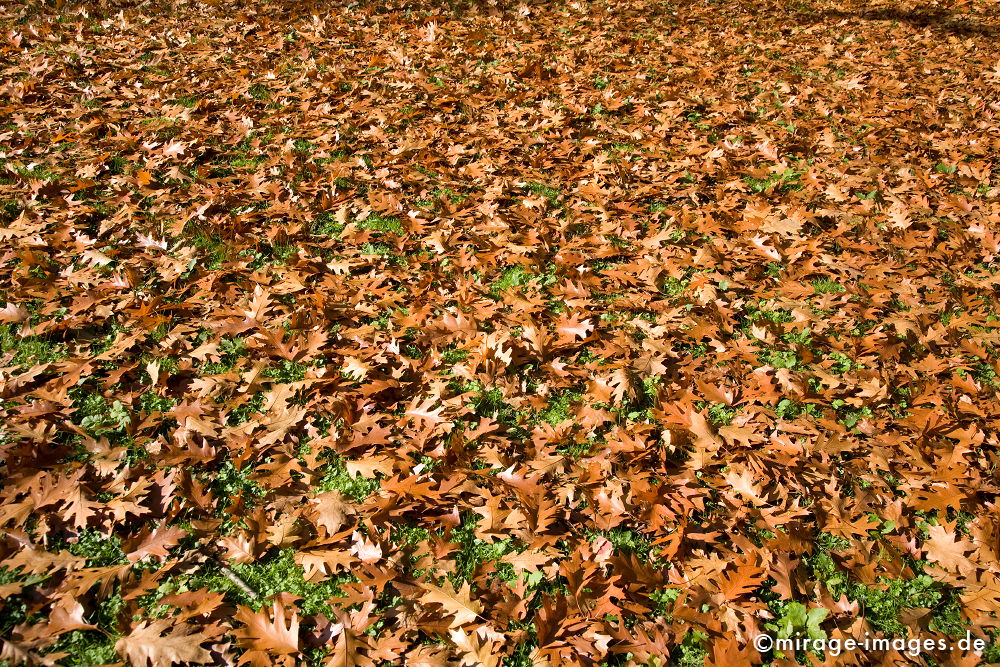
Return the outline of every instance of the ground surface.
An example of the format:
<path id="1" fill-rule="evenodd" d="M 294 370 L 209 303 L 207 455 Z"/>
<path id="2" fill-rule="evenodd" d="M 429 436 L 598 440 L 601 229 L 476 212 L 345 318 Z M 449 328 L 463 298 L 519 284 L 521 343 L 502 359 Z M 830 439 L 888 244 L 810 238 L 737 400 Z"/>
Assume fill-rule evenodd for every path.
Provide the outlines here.
<path id="1" fill-rule="evenodd" d="M 993 3 L 717 2 L 389 7 L 236 3 L 53 8 L 15 1 L 0 9 L 0 454 L 0 633 L 5 663 L 478 664 L 744 664 L 781 658 L 750 646 L 751 636 L 942 638 L 991 635 L 1000 601 L 998 342 L 1000 18 Z M 892 650 L 830 658 L 835 664 L 920 660 Z M 932 650 L 924 658 L 972 666 L 979 656 Z"/>

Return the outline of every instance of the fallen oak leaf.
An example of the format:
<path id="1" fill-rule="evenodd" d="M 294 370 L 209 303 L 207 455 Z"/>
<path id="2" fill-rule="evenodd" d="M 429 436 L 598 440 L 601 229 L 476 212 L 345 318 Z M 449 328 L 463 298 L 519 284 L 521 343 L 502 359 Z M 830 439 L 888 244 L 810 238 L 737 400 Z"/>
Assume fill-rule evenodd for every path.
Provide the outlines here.
<path id="1" fill-rule="evenodd" d="M 0 638 L 0 660 L 4 661 L 9 664 L 26 665 L 42 665 L 45 667 L 58 667 L 58 664 L 52 659 L 66 654 L 51 654 L 48 656 L 39 655 L 28 648 L 9 639 Z"/>
<path id="2" fill-rule="evenodd" d="M 296 611 L 292 609 L 290 617 L 286 618 L 286 609 L 275 599 L 270 609 L 264 607 L 258 612 L 253 612 L 247 607 L 239 606 L 234 618 L 245 626 L 234 631 L 238 645 L 249 650 L 241 659 L 241 664 L 251 660 L 246 656 L 257 651 L 273 655 L 289 655 L 299 653 L 299 619 Z"/>
<path id="3" fill-rule="evenodd" d="M 476 633 L 467 634 L 462 628 L 448 630 L 453 643 L 463 652 L 460 665 L 472 667 L 470 666 L 494 667 L 498 665 L 501 657 L 496 650 L 496 644 L 491 641 L 481 641 Z"/>
<path id="4" fill-rule="evenodd" d="M 590 334 L 594 330 L 594 326 L 589 319 L 581 320 L 576 313 L 571 316 L 561 318 L 557 324 L 556 329 L 560 337 L 560 342 L 571 342 L 577 339 L 585 340 Z"/>
<path id="5" fill-rule="evenodd" d="M 775 261 L 781 261 L 781 255 L 775 247 L 767 244 L 768 237 L 761 235 L 752 237 L 751 242 L 754 248 L 756 249 L 766 257 Z"/>
<path id="6" fill-rule="evenodd" d="M 97 626 L 86 623 L 83 617 L 85 608 L 73 597 L 62 597 L 53 604 L 49 615 L 48 622 L 28 626 L 20 625 L 16 631 L 20 640 L 26 641 L 28 645 L 38 646 L 37 641 L 55 637 L 76 630 L 96 630 Z M 19 590 L 4 594 L 4 596 L 22 593 L 19 585 Z"/>
<path id="7" fill-rule="evenodd" d="M 468 581 L 456 591 L 449 580 L 445 580 L 443 586 L 439 587 L 429 583 L 423 582 L 417 584 L 426 591 L 420 599 L 422 603 L 440 604 L 448 615 L 455 616 L 449 627 L 454 628 L 472 622 L 481 616 L 482 608 L 478 602 L 471 600 L 471 588 Z"/>
<path id="8" fill-rule="evenodd" d="M 514 569 L 515 575 L 525 571 L 530 572 L 538 571 L 544 566 L 552 562 L 553 557 L 537 551 L 528 550 L 518 553 L 511 553 L 504 556 L 502 561 L 511 565 Z"/>
<path id="9" fill-rule="evenodd" d="M 181 625 L 173 625 L 169 618 L 150 622 L 142 622 L 133 628 L 130 634 L 118 640 L 115 645 L 116 652 L 125 656 L 134 667 L 145 667 L 150 664 L 154 667 L 167 666 L 176 663 L 188 663 L 205 664 L 211 660 L 211 654 L 199 645 L 210 638 L 199 632 L 192 632 L 188 627 Z"/>
<path id="10" fill-rule="evenodd" d="M 13 303 L 8 303 L 4 308 L 0 308 L 0 322 L 11 323 L 16 323 L 24 321 L 28 319 L 29 315 L 28 311 L 24 308 Z"/>
<path id="11" fill-rule="evenodd" d="M 950 532 L 945 526 L 928 526 L 929 539 L 924 542 L 923 546 L 927 559 L 936 563 L 946 570 L 967 575 L 974 569 L 973 563 L 967 558 L 965 554 L 974 550 L 976 545 L 964 539 L 959 539 L 959 535 L 955 531 Z"/>
<path id="12" fill-rule="evenodd" d="M 318 527 L 322 527 L 328 535 L 333 535 L 339 531 L 343 525 L 347 523 L 348 516 L 355 514 L 353 506 L 347 502 L 339 490 L 333 490 L 318 495 L 309 501 L 311 515 L 314 522 Z"/>
<path id="13" fill-rule="evenodd" d="M 381 546 L 375 542 L 370 542 L 355 530 L 352 537 L 353 543 L 351 549 L 351 553 L 358 557 L 364 563 L 371 563 L 376 562 L 382 558 L 383 554 Z"/>
<path id="14" fill-rule="evenodd" d="M 421 422 L 421 426 L 434 425 L 446 421 L 439 415 L 444 409 L 443 405 L 435 410 L 431 410 L 431 406 L 437 401 L 437 396 L 432 396 L 420 403 L 419 396 L 413 399 L 405 412 L 406 416 L 413 417 L 415 421 Z"/>
<path id="15" fill-rule="evenodd" d="M 359 634 L 345 623 L 346 619 L 333 625 L 331 629 L 337 634 L 337 638 L 333 645 L 333 650 L 329 660 L 325 663 L 324 667 L 353 667 L 363 664 L 371 664 L 370 662 L 363 663 L 358 650 L 365 645 L 359 638 Z"/>
<path id="16" fill-rule="evenodd" d="M 324 667 L 353 667 L 357 665 L 370 665 L 374 664 L 371 659 L 360 653 L 360 649 L 368 647 L 365 631 L 369 628 L 373 620 L 371 613 L 374 605 L 370 600 L 359 609 L 348 613 L 336 608 L 333 610 L 339 622 L 329 625 L 328 632 L 337 635 L 337 639 L 333 646 L 333 651 L 329 660 Z"/>
<path id="17" fill-rule="evenodd" d="M 266 428 L 266 432 L 258 438 L 257 442 L 259 447 L 264 447 L 275 443 L 282 439 L 290 430 L 294 426 L 300 423 L 306 414 L 306 410 L 298 408 L 282 410 L 282 414 L 260 425 Z"/>
<path id="18" fill-rule="evenodd" d="M 81 258 L 88 264 L 92 266 L 104 266 L 113 262 L 113 260 L 102 252 L 98 250 L 88 249 L 81 252 Z"/>
<path id="19" fill-rule="evenodd" d="M 343 374 L 355 376 L 358 380 L 363 379 L 367 376 L 371 369 L 369 365 L 352 356 L 345 357 L 345 362 L 341 370 Z"/>
<path id="20" fill-rule="evenodd" d="M 780 235 L 791 236 L 798 234 L 801 230 L 803 221 L 786 217 L 785 218 L 769 219 L 761 225 L 760 231 L 768 233 L 776 233 Z"/>
<path id="21" fill-rule="evenodd" d="M 169 594 L 160 599 L 159 604 L 175 607 L 181 610 L 176 617 L 180 620 L 185 620 L 193 617 L 209 615 L 224 604 L 224 594 L 219 592 L 213 592 L 206 589 L 195 590 Z"/>
<path id="22" fill-rule="evenodd" d="M 145 235 L 141 233 L 136 233 L 138 247 L 145 248 L 158 248 L 165 251 L 168 247 L 166 240 L 158 240 L 150 236 Z"/>
<path id="23" fill-rule="evenodd" d="M 599 536 L 594 542 L 592 546 L 594 554 L 593 558 L 595 562 L 602 563 L 610 559 L 614 552 L 614 546 L 612 542 L 603 536 Z"/>
<path id="24" fill-rule="evenodd" d="M 172 140 L 160 150 L 165 157 L 174 157 L 185 153 L 186 147 L 184 143 Z"/>
<path id="25" fill-rule="evenodd" d="M 732 468 L 725 473 L 724 478 L 733 490 L 741 494 L 743 497 L 751 500 L 758 505 L 765 505 L 766 501 L 760 496 L 760 492 L 754 482 L 754 475 L 750 470 L 744 469 L 739 474 Z"/>
<path id="26" fill-rule="evenodd" d="M 690 421 L 689 432 L 694 435 L 694 451 L 691 458 L 691 465 L 695 470 L 705 467 L 708 463 L 708 459 L 715 456 L 716 452 L 725 445 L 713 431 L 704 415 L 699 412 L 693 412 L 689 414 Z"/>
<path id="27" fill-rule="evenodd" d="M 141 537 L 134 549 L 125 555 L 131 564 L 149 557 L 165 558 L 168 554 L 168 549 L 176 546 L 183 537 L 187 536 L 188 532 L 182 528 L 175 526 L 171 527 L 161 526 Z"/>

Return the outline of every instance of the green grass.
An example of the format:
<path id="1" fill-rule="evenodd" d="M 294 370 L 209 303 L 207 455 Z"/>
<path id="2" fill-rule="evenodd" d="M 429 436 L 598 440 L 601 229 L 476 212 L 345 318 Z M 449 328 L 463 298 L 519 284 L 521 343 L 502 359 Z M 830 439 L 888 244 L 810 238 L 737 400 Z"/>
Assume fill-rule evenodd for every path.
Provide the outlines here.
<path id="1" fill-rule="evenodd" d="M 800 365 L 800 360 L 795 351 L 772 348 L 765 348 L 757 353 L 760 363 L 775 368 L 795 369 Z"/>
<path id="2" fill-rule="evenodd" d="M 801 403 L 787 397 L 780 400 L 774 410 L 777 418 L 783 420 L 792 420 L 804 415 L 814 418 L 818 418 L 822 416 L 822 410 L 817 404 L 811 403 Z"/>
<path id="3" fill-rule="evenodd" d="M 125 603 L 115 585 L 111 593 L 99 601 L 97 605 L 87 610 L 84 617 L 85 622 L 96 625 L 98 630 L 75 630 L 62 635 L 45 653 L 66 652 L 68 656 L 60 660 L 60 664 L 76 667 L 85 667 L 113 662 L 118 658 L 113 648 L 120 634 L 119 619 Z M 95 530 L 83 529 L 72 542 L 56 541 L 49 545 L 49 551 L 56 552 L 66 549 L 74 555 L 85 558 L 87 567 L 96 568 L 117 566 L 128 563 L 120 539 L 114 535 L 105 535 Z"/>
<path id="4" fill-rule="evenodd" d="M 549 397 L 548 406 L 543 410 L 539 416 L 541 420 L 553 426 L 556 426 L 565 421 L 572 419 L 573 413 L 572 406 L 580 401 L 584 397 L 582 392 L 565 391 L 554 394 Z"/>
<path id="5" fill-rule="evenodd" d="M 211 570 L 202 576 L 205 587 L 222 592 L 235 601 L 253 607 L 259 607 L 262 602 L 281 592 L 287 592 L 301 597 L 297 604 L 305 616 L 312 616 L 322 613 L 332 618 L 330 602 L 344 595 L 341 585 L 358 581 L 352 574 L 346 573 L 318 582 L 305 581 L 303 568 L 294 561 L 295 551 L 289 548 L 269 554 L 256 562 L 232 564 L 231 568 L 258 596 L 258 600 L 254 601 L 227 577 Z M 194 585 L 203 583 L 195 580 Z"/>
<path id="6" fill-rule="evenodd" d="M 732 407 L 722 403 L 710 403 L 703 401 L 699 401 L 695 403 L 695 408 L 699 410 L 705 410 L 707 407 L 707 416 L 708 420 L 717 426 L 729 425 L 741 409 L 737 407 Z"/>
<path id="7" fill-rule="evenodd" d="M 116 175 L 120 175 L 128 173 L 130 165 L 127 159 L 121 155 L 114 155 L 109 160 L 108 165 L 110 173 Z"/>
<path id="8" fill-rule="evenodd" d="M 66 357 L 67 353 L 63 344 L 52 341 L 43 336 L 20 336 L 18 324 L 10 324 L 0 325 L 0 353 L 6 354 L 13 351 L 11 365 L 23 368 L 60 361 Z"/>
<path id="9" fill-rule="evenodd" d="M 229 162 L 229 165 L 234 168 L 256 167 L 266 161 L 267 157 L 262 155 L 257 156 L 232 158 Z"/>
<path id="10" fill-rule="evenodd" d="M 846 540 L 822 533 L 817 541 L 817 550 L 805 559 L 805 565 L 811 571 L 812 577 L 821 582 L 836 600 L 843 594 L 850 600 L 858 603 L 864 616 L 876 631 L 892 637 L 907 636 L 908 630 L 901 617 L 907 610 L 924 608 L 931 610 L 930 629 L 953 636 L 964 636 L 965 626 L 959 612 L 959 602 L 956 590 L 948 585 L 935 579 L 922 571 L 926 563 L 914 561 L 910 566 L 918 573 L 910 579 L 892 578 L 880 576 L 874 585 L 869 586 L 855 580 L 837 566 L 831 554 L 846 547 Z"/>
<path id="11" fill-rule="evenodd" d="M 197 229 L 190 233 L 188 237 L 192 245 L 200 251 L 200 264 L 204 269 L 212 271 L 220 269 L 226 259 L 227 251 L 227 246 L 221 236 L 217 234 L 204 232 L 203 230 Z"/>
<path id="12" fill-rule="evenodd" d="M 130 413 L 120 401 L 116 400 L 109 405 L 104 401 L 99 412 L 85 416 L 79 425 L 96 435 L 100 435 L 120 431 L 131 423 Z M 91 397 L 100 398 L 99 396 L 91 395 Z"/>
<path id="13" fill-rule="evenodd" d="M 14 172 L 26 180 L 48 182 L 58 180 L 58 174 L 50 167 L 43 165 L 35 165 L 30 167 L 22 164 L 7 160 L 0 159 L 0 173 L 6 174 L 9 166 Z"/>
<path id="14" fill-rule="evenodd" d="M 275 366 L 265 369 L 262 374 L 267 377 L 274 379 L 277 383 L 289 383 L 303 380 L 308 366 L 299 362 L 283 359 Z"/>
<path id="15" fill-rule="evenodd" d="M 203 374 L 212 375 L 226 373 L 233 370 L 241 359 L 245 358 L 247 354 L 246 344 L 244 339 L 240 337 L 226 337 L 221 338 L 218 344 L 218 350 L 221 354 L 219 362 L 205 362 L 200 369 Z"/>
<path id="16" fill-rule="evenodd" d="M 166 397 L 161 397 L 151 390 L 141 394 L 136 402 L 136 406 L 139 411 L 148 415 L 152 413 L 165 413 L 172 409 L 176 404 L 176 400 Z"/>
<path id="17" fill-rule="evenodd" d="M 109 403 L 103 396 L 88 385 L 73 388 L 70 392 L 70 396 L 74 398 L 73 407 L 73 422 L 77 424 L 95 436 L 105 436 L 115 441 L 121 438 L 132 421 L 130 411 L 121 401 L 115 400 Z"/>
<path id="18" fill-rule="evenodd" d="M 267 87 L 259 83 L 255 83 L 250 86 L 247 92 L 251 98 L 262 101 L 270 98 L 271 94 Z"/>
<path id="19" fill-rule="evenodd" d="M 868 406 L 862 406 L 858 407 L 849 405 L 843 399 L 835 399 L 831 402 L 831 406 L 838 414 L 838 422 L 845 426 L 849 430 L 854 429 L 862 419 L 874 417 L 872 409 Z"/>
<path id="20" fill-rule="evenodd" d="M 44 652 L 49 653 L 66 653 L 66 657 L 60 659 L 59 664 L 67 667 L 89 667 L 115 663 L 119 661 L 118 656 L 114 648 L 118 638 L 115 634 L 92 630 L 74 630 L 59 636 L 58 640 Z"/>
<path id="21" fill-rule="evenodd" d="M 372 243 L 368 242 L 361 245 L 360 252 L 362 255 L 377 256 L 386 258 L 390 264 L 405 264 L 405 258 L 400 255 L 390 246 L 384 243 Z"/>
<path id="22" fill-rule="evenodd" d="M 248 399 L 235 406 L 232 410 L 228 412 L 226 422 L 230 426 L 237 426 L 248 422 L 253 415 L 260 414 L 264 404 L 266 396 L 263 392 L 257 392 Z M 220 404 L 224 402 L 224 397 L 220 396 L 215 399 Z"/>
<path id="23" fill-rule="evenodd" d="M 303 139 L 296 139 L 293 143 L 293 148 L 295 152 L 304 155 L 309 155 L 318 146 L 314 143 Z"/>
<path id="24" fill-rule="evenodd" d="M 498 389 L 492 389 L 486 390 L 484 389 L 479 391 L 478 395 L 473 400 L 473 406 L 477 415 L 484 417 L 489 417 L 499 422 L 510 423 L 516 422 L 518 414 L 518 412 L 504 400 L 502 391 Z"/>
<path id="25" fill-rule="evenodd" d="M 0 222 L 7 223 L 16 219 L 22 210 L 22 206 L 14 199 L 9 199 L 0 201 Z"/>
<path id="26" fill-rule="evenodd" d="M 535 281 L 540 288 L 545 288 L 557 282 L 558 278 L 555 274 L 553 265 L 548 267 L 541 273 L 536 273 L 521 265 L 516 265 L 506 268 L 492 283 L 489 288 L 490 295 L 495 299 L 499 299 L 504 291 L 518 287 L 523 287 Z"/>
<path id="27" fill-rule="evenodd" d="M 844 286 L 833 280 L 828 278 L 822 278 L 811 281 L 811 284 L 816 294 L 823 294 L 827 293 L 836 294 L 844 293 L 846 289 Z"/>
<path id="28" fill-rule="evenodd" d="M 311 232 L 314 235 L 335 237 L 339 237 L 345 228 L 344 224 L 337 221 L 332 213 L 328 212 L 324 212 L 315 218 L 312 225 Z"/>
<path id="29" fill-rule="evenodd" d="M 697 630 L 689 630 L 680 645 L 675 648 L 671 653 L 671 664 L 677 667 L 703 667 L 708 656 L 708 652 L 704 646 L 704 642 L 708 639 L 708 635 Z"/>
<path id="30" fill-rule="evenodd" d="M 978 357 L 973 357 L 971 363 L 971 370 L 957 369 L 956 371 L 960 376 L 971 375 L 972 378 L 984 385 L 996 388 L 1000 386 L 1000 376 L 989 362 Z"/>
<path id="31" fill-rule="evenodd" d="M 690 281 L 686 279 L 679 279 L 669 276 L 664 281 L 663 285 L 660 287 L 660 291 L 665 294 L 672 297 L 682 294 Z"/>
<path id="32" fill-rule="evenodd" d="M 587 535 L 591 541 L 598 537 L 603 537 L 611 543 L 617 553 L 634 554 L 642 561 L 654 563 L 656 559 L 651 557 L 652 547 L 648 539 L 640 531 L 623 527 L 617 527 L 609 530 L 599 531 L 589 531 Z"/>
<path id="33" fill-rule="evenodd" d="M 298 250 L 296 245 L 279 243 L 273 244 L 261 243 L 253 250 L 244 250 L 240 254 L 244 256 L 249 256 L 252 258 L 249 264 L 249 268 L 253 270 L 258 270 L 268 265 L 274 265 L 287 264 L 296 254 Z"/>
<path id="34" fill-rule="evenodd" d="M 156 617 L 169 614 L 171 609 L 160 604 L 160 600 L 166 595 L 191 591 L 206 590 L 223 593 L 230 604 L 238 604 L 258 609 L 274 596 L 280 593 L 289 593 L 300 598 L 296 603 L 303 615 L 310 616 L 321 614 L 332 617 L 332 603 L 344 595 L 341 585 L 358 581 L 351 573 L 343 573 L 317 581 L 306 581 L 304 569 L 294 561 L 294 549 L 273 550 L 254 562 L 229 564 L 229 568 L 255 595 L 251 595 L 226 575 L 219 563 L 209 560 L 194 573 L 170 576 L 154 590 L 140 597 L 138 601 L 148 615 Z"/>
<path id="35" fill-rule="evenodd" d="M 518 265 L 504 270 L 500 277 L 491 284 L 489 291 L 494 298 L 498 298 L 505 291 L 514 287 L 522 286 L 528 284 L 535 275 L 522 266 Z"/>
<path id="36" fill-rule="evenodd" d="M 402 557 L 401 561 L 410 576 L 419 577 L 427 572 L 423 569 L 414 569 L 414 564 L 419 558 L 413 553 L 431 539 L 431 531 L 421 526 L 405 523 L 392 523 L 391 528 L 391 541 L 398 545 Z"/>
<path id="37" fill-rule="evenodd" d="M 127 560 L 119 537 L 115 535 L 107 535 L 95 530 L 86 528 L 81 530 L 74 541 L 50 545 L 49 550 L 57 552 L 65 548 L 74 555 L 87 559 L 87 567 L 95 568 L 115 566 L 124 564 Z"/>
<path id="38" fill-rule="evenodd" d="M 473 583 L 474 575 L 484 564 L 491 563 L 497 568 L 494 575 L 504 581 L 511 581 L 517 578 L 513 568 L 509 563 L 499 562 L 503 556 L 519 550 L 517 543 L 512 537 L 489 543 L 475 536 L 474 532 L 480 517 L 472 513 L 468 513 L 463 516 L 461 525 L 452 530 L 450 536 L 451 541 L 462 545 L 455 556 L 456 570 L 450 577 L 455 584 L 465 581 Z"/>
<path id="39" fill-rule="evenodd" d="M 837 374 L 841 375 L 853 372 L 853 371 L 865 368 L 863 364 L 852 359 L 847 355 L 839 351 L 835 351 L 826 356 L 835 363 L 831 366 L 831 371 Z"/>
<path id="40" fill-rule="evenodd" d="M 469 353 L 467 350 L 459 349 L 449 348 L 442 351 L 442 360 L 445 364 L 452 365 L 462 362 L 468 357 Z"/>
<path id="41" fill-rule="evenodd" d="M 743 179 L 750 191 L 758 194 L 766 192 L 773 188 L 782 193 L 801 190 L 803 187 L 798 178 L 804 173 L 787 167 L 783 172 L 776 174 L 772 174 L 763 179 L 759 179 L 747 176 Z"/>
<path id="42" fill-rule="evenodd" d="M 533 182 L 525 184 L 524 188 L 534 194 L 542 196 L 546 198 L 552 206 L 557 207 L 559 206 L 558 198 L 563 193 L 558 189 L 547 186 L 541 183 Z"/>
<path id="43" fill-rule="evenodd" d="M 364 230 L 368 230 L 383 233 L 388 233 L 403 234 L 403 229 L 401 222 L 396 217 L 383 217 L 376 215 L 369 215 L 367 218 L 357 223 L 358 227 Z"/>
<path id="44" fill-rule="evenodd" d="M 365 478 L 359 474 L 352 478 L 348 471 L 344 459 L 330 450 L 324 455 L 325 461 L 320 470 L 321 474 L 320 480 L 317 486 L 317 491 L 322 492 L 337 490 L 354 501 L 361 502 L 380 488 L 379 478 Z"/>
<path id="45" fill-rule="evenodd" d="M 206 475 L 211 490 L 217 501 L 217 507 L 221 510 L 228 508 L 237 497 L 241 497 L 250 505 L 254 505 L 256 501 L 264 497 L 267 493 L 256 481 L 251 480 L 252 468 L 248 466 L 238 469 L 232 461 L 227 460 L 213 473 Z"/>
<path id="46" fill-rule="evenodd" d="M 768 308 L 765 301 L 754 303 L 749 303 L 745 308 L 740 328 L 745 331 L 749 331 L 750 325 L 754 322 L 760 320 L 777 324 L 788 323 L 794 321 L 794 317 L 790 311 L 780 308 Z"/>

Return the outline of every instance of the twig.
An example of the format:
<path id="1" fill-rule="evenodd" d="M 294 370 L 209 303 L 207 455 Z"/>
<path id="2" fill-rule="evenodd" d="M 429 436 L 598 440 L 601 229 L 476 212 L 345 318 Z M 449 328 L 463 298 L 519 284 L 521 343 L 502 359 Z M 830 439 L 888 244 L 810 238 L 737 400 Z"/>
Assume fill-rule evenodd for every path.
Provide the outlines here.
<path id="1" fill-rule="evenodd" d="M 259 601 L 259 595 L 241 578 L 230 568 L 223 563 L 220 563 L 221 570 L 224 575 L 254 601 Z"/>

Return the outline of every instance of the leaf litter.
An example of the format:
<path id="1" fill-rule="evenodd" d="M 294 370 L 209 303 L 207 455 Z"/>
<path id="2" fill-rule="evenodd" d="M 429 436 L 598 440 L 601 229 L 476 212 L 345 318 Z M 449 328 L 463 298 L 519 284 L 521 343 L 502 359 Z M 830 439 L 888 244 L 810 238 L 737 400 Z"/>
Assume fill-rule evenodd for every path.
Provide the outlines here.
<path id="1" fill-rule="evenodd" d="M 755 634 L 820 638 L 983 636 L 989 648 L 960 664 L 995 660 L 1000 583 L 997 546 L 998 313 L 998 16 L 993 3 L 833 0 L 424 5 L 109 1 L 89 7 L 32 1 L 0 7 L 0 457 L 0 659 L 7 664 L 283 664 L 342 665 L 747 664 L 783 659 L 752 649 Z M 840 656 L 838 664 L 914 661 L 902 649 Z"/>

